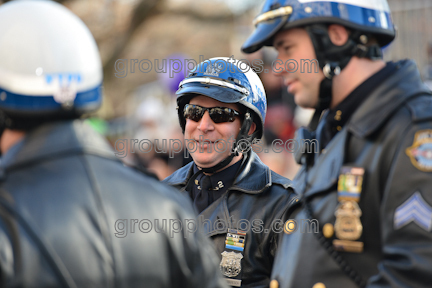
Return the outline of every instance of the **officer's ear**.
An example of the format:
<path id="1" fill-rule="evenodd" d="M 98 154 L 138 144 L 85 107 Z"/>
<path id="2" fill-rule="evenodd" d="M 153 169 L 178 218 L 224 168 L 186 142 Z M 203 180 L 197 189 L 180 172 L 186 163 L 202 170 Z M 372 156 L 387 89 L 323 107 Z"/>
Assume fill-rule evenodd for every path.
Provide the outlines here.
<path id="1" fill-rule="evenodd" d="M 344 27 L 340 25 L 336 24 L 333 24 L 328 27 L 328 32 L 330 39 L 334 45 L 339 46 L 340 46 L 344 45 L 347 41 L 349 37 L 349 31 Z"/>
<path id="2" fill-rule="evenodd" d="M 255 132 L 256 128 L 256 123 L 254 122 L 252 122 L 252 124 L 249 130 L 248 135 L 251 135 Z"/>

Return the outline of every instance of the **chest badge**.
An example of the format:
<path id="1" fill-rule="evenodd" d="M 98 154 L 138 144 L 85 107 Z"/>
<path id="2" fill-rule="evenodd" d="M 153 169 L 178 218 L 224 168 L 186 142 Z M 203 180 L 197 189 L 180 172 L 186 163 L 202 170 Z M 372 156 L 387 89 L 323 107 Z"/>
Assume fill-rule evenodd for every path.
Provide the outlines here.
<path id="1" fill-rule="evenodd" d="M 335 235 L 337 239 L 332 240 L 334 249 L 339 251 L 359 253 L 363 251 L 363 242 L 355 241 L 361 237 L 363 231 L 363 227 L 360 219 L 362 212 L 358 204 L 361 195 L 364 175 L 365 171 L 364 168 L 344 166 L 341 169 L 338 182 L 338 199 L 339 203 L 334 214 L 336 217 L 334 228 Z"/>
<path id="2" fill-rule="evenodd" d="M 229 282 L 230 285 L 236 287 L 241 287 L 241 260 L 243 259 L 243 255 L 246 239 L 246 232 L 241 230 L 233 229 L 228 229 L 225 241 L 225 251 L 221 253 L 222 257 L 220 264 L 220 269 L 225 277 L 230 277 Z M 232 279 L 234 277 L 237 279 Z"/>
<path id="3" fill-rule="evenodd" d="M 335 233 L 337 238 L 344 240 L 356 240 L 361 237 L 363 227 L 360 221 L 360 217 L 362 213 L 357 203 L 353 201 L 345 201 L 340 203 L 335 213 L 336 218 L 335 227 Z"/>
<path id="4" fill-rule="evenodd" d="M 231 277 L 235 277 L 239 275 L 241 271 L 241 260 L 244 256 L 240 253 L 236 252 L 229 252 L 225 251 L 221 253 L 222 255 L 222 259 L 220 263 L 220 268 L 224 276 Z"/>

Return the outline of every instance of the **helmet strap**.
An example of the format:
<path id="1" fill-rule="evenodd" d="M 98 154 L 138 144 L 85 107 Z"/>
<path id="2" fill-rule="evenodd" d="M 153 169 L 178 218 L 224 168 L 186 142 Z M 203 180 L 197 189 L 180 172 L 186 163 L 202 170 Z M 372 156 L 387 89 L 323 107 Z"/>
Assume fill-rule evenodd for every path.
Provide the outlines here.
<path id="1" fill-rule="evenodd" d="M 238 143 L 242 140 L 246 140 L 244 141 L 248 143 L 248 145 L 251 144 L 253 137 L 254 139 L 254 134 L 250 135 L 248 133 L 252 125 L 253 121 L 250 110 L 246 111 L 240 131 L 234 144 L 233 149 L 234 153 L 236 153 L 236 156 L 239 155 L 238 147 Z"/>
<path id="2" fill-rule="evenodd" d="M 330 106 L 332 97 L 332 80 L 327 78 L 324 78 L 321 82 L 320 84 L 318 104 L 311 120 L 308 126 L 308 127 L 311 131 L 315 131 L 318 125 L 322 112 Z"/>

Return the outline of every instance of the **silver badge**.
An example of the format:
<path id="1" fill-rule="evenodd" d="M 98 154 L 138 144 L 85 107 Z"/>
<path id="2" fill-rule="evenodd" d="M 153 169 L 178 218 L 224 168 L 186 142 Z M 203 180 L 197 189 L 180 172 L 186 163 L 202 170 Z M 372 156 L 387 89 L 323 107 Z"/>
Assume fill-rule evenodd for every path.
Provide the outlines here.
<path id="1" fill-rule="evenodd" d="M 240 253 L 223 251 L 222 255 L 222 259 L 220 263 L 220 268 L 223 273 L 224 276 L 230 277 L 234 277 L 238 275 L 241 271 L 241 260 L 244 256 Z"/>

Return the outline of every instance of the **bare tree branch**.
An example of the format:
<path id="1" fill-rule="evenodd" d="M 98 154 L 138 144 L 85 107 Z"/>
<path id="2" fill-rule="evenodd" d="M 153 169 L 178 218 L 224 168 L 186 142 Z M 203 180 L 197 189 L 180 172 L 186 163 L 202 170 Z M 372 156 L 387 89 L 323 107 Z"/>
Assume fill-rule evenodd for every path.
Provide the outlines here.
<path id="1" fill-rule="evenodd" d="M 137 6 L 134 10 L 130 23 L 128 30 L 121 36 L 113 53 L 109 60 L 105 63 L 104 68 L 104 78 L 107 79 L 113 75 L 112 73 L 115 62 L 121 55 L 124 50 L 128 45 L 131 40 L 134 33 L 140 25 L 146 21 L 150 17 L 156 15 L 160 13 L 159 6 L 165 1 L 155 0 L 142 0 Z"/>
<path id="2" fill-rule="evenodd" d="M 228 11 L 229 10 L 223 11 L 208 11 L 204 10 L 192 9 L 189 7 L 178 7 L 180 8 L 166 10 L 165 13 L 169 15 L 169 14 L 179 16 L 187 16 L 192 18 L 192 19 L 204 22 L 211 22 L 228 21 L 232 21 L 233 19 L 233 14 Z"/>

